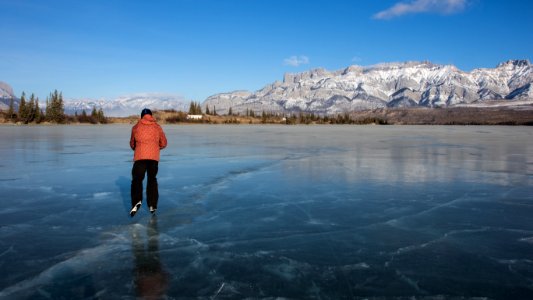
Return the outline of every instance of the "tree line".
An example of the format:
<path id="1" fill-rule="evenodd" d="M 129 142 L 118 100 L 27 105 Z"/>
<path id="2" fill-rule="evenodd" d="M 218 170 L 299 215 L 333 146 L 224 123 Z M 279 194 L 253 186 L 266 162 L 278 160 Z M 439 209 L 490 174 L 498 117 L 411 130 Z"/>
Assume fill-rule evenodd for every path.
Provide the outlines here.
<path id="1" fill-rule="evenodd" d="M 239 119 L 234 117 L 245 117 L 259 119 L 261 123 L 266 124 L 273 123 L 277 124 L 284 123 L 288 125 L 299 124 L 378 124 L 383 125 L 388 124 L 387 119 L 380 116 L 371 115 L 373 116 L 355 117 L 348 112 L 334 115 L 318 114 L 311 112 L 303 112 L 286 114 L 284 113 L 276 113 L 265 111 L 258 112 L 248 108 L 243 112 L 234 112 L 232 107 L 229 107 L 225 116 L 232 117 L 222 121 L 223 123 L 234 124 L 240 123 Z M 192 114 L 196 115 L 203 114 L 202 108 L 199 102 L 190 102 L 188 114 Z M 166 121 L 170 123 L 185 122 L 199 122 L 187 120 L 185 112 L 180 115 L 167 118 Z M 215 105 L 211 109 L 207 104 L 205 107 L 205 115 L 218 116 Z M 217 122 L 207 119 L 200 122 L 204 123 Z M 248 123 L 253 123 L 250 119 Z"/>
<path id="2" fill-rule="evenodd" d="M 80 116 L 76 112 L 74 116 L 66 115 L 64 109 L 64 102 L 62 93 L 56 90 L 50 93 L 46 100 L 46 106 L 44 110 L 39 106 L 39 100 L 33 92 L 28 100 L 26 97 L 26 93 L 22 92 L 19 104 L 18 110 L 15 112 L 14 99 L 11 98 L 7 114 L 7 119 L 14 122 L 20 122 L 24 124 L 47 122 L 61 124 L 69 122 L 90 123 L 107 123 L 107 120 L 101 107 L 98 111 L 95 106 L 90 116 L 83 110 Z"/>

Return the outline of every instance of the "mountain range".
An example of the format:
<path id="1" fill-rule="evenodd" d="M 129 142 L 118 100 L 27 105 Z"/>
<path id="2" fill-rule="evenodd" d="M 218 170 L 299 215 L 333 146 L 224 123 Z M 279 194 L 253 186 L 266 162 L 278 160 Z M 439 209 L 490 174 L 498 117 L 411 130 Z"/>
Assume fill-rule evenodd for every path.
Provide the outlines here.
<path id="1" fill-rule="evenodd" d="M 231 108 L 233 112 L 243 112 L 249 109 L 256 111 L 285 112 L 310 112 L 328 114 L 342 113 L 348 111 L 390 107 L 444 107 L 469 104 L 474 105 L 498 100 L 506 105 L 517 103 L 533 103 L 533 67 L 528 60 L 510 60 L 499 64 L 496 68 L 481 68 L 465 72 L 452 65 L 442 65 L 425 62 L 388 63 L 365 67 L 354 65 L 338 71 L 328 71 L 324 69 L 317 69 L 295 74 L 286 73 L 282 81 L 276 81 L 255 92 L 239 91 L 216 94 L 207 98 L 202 105 L 216 108 L 217 112 L 223 113 Z"/>
<path id="2" fill-rule="evenodd" d="M 216 94 L 209 97 L 202 103 L 202 107 L 215 107 L 218 114 L 226 114 L 231 107 L 234 113 L 243 113 L 247 110 L 274 112 L 311 112 L 323 114 L 336 114 L 348 111 L 392 107 L 444 107 L 469 105 L 473 106 L 497 102 L 501 105 L 533 104 L 533 65 L 527 60 L 509 60 L 498 65 L 494 68 L 480 68 L 465 72 L 452 65 L 442 65 L 425 62 L 386 63 L 366 67 L 354 65 L 341 70 L 329 71 L 320 68 L 294 74 L 288 73 L 284 75 L 283 81 L 276 81 L 255 92 L 245 91 L 238 91 Z M 180 96 L 156 93 L 125 95 L 112 100 L 95 100 L 91 99 L 65 100 L 64 107 L 67 114 L 81 113 L 84 109 L 88 114 L 94 108 L 102 108 L 107 116 L 121 116 L 137 115 L 145 107 L 153 109 L 171 109 L 187 111 L 189 102 Z M 0 81 L 0 109 L 7 110 L 11 98 L 13 98 L 17 109 L 19 101 L 8 84 Z M 41 98 L 40 107 L 45 108 L 45 101 Z"/>
<path id="3" fill-rule="evenodd" d="M 66 99 L 64 102 L 64 110 L 66 114 L 74 115 L 76 113 L 81 114 L 84 109 L 89 115 L 95 106 L 97 109 L 102 108 L 106 116 L 123 117 L 133 115 L 139 115 L 143 108 L 149 108 L 153 110 L 173 109 L 185 111 L 188 107 L 188 102 L 182 97 L 170 94 L 156 93 L 140 93 L 131 95 L 121 96 L 112 100 L 76 99 Z M 8 110 L 9 104 L 12 98 L 14 99 L 14 107 L 17 111 L 21 99 L 16 97 L 11 86 L 6 83 L 0 81 L 0 110 Z M 45 109 L 45 100 L 41 99 L 39 104 L 41 108 Z"/>
<path id="4" fill-rule="evenodd" d="M 144 108 L 148 108 L 155 110 L 173 109 L 179 111 L 184 111 L 189 108 L 184 98 L 172 94 L 152 93 L 140 93 L 137 94 L 122 96 L 112 100 L 93 100 L 89 99 L 73 100 L 68 100 L 64 101 L 65 113 L 70 114 L 80 113 L 84 110 L 89 114 L 95 106 L 97 109 L 102 108 L 106 116 L 123 117 L 133 115 L 140 115 L 141 110 Z"/>

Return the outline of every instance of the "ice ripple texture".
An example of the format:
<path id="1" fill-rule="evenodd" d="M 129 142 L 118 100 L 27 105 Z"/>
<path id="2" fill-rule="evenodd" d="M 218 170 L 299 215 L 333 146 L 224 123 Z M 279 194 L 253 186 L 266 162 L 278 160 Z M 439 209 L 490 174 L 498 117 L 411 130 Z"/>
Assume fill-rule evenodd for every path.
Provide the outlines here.
<path id="1" fill-rule="evenodd" d="M 0 188 L 2 193 L 0 215 L 0 299 L 181 299 L 185 298 L 218 299 L 252 298 L 331 299 L 533 299 L 533 130 L 527 127 L 315 126 L 167 126 L 169 147 L 163 151 L 159 171 L 160 206 L 156 217 L 151 217 L 144 206 L 134 220 L 128 217 L 132 151 L 128 147 L 130 126 L 50 126 L 46 127 L 0 127 L 0 133 L 5 143 L 1 143 Z"/>

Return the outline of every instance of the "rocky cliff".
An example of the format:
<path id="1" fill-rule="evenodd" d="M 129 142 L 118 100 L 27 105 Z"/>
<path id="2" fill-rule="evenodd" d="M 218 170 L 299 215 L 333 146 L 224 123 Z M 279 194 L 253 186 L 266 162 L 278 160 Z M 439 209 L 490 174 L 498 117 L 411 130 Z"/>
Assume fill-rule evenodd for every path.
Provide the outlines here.
<path id="1" fill-rule="evenodd" d="M 216 107 L 218 113 L 225 113 L 231 107 L 234 112 L 243 112 L 249 109 L 256 111 L 289 112 L 301 111 L 328 114 L 334 114 L 348 111 L 389 107 L 438 107 L 477 103 L 495 100 L 511 103 L 517 100 L 533 101 L 533 92 L 531 86 L 533 79 L 533 67 L 528 60 L 511 60 L 500 64 L 496 67 L 475 69 L 469 72 L 462 71 L 452 65 L 441 65 L 425 62 L 386 63 L 368 67 L 350 66 L 345 69 L 331 72 L 323 69 L 316 69 L 296 74 L 285 74 L 283 80 L 274 82 L 255 92 L 241 91 L 217 94 L 209 97 L 204 101 L 203 106 Z"/>

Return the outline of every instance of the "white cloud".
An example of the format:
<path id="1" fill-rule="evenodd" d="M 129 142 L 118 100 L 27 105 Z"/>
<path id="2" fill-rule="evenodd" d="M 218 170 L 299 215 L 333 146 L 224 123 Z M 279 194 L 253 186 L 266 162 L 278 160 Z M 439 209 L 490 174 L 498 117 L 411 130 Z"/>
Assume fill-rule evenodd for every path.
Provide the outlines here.
<path id="1" fill-rule="evenodd" d="M 294 66 L 295 67 L 305 64 L 309 64 L 309 59 L 307 56 L 303 56 L 292 56 L 288 58 L 284 59 L 284 65 Z"/>
<path id="2" fill-rule="evenodd" d="M 383 11 L 379 12 L 372 17 L 375 19 L 390 19 L 404 15 L 409 14 L 426 13 L 430 13 L 451 14 L 460 12 L 464 10 L 467 4 L 467 0 L 413 0 L 409 2 L 400 2 L 389 8 Z"/>
<path id="3" fill-rule="evenodd" d="M 362 61 L 362 58 L 358 56 L 353 56 L 355 57 L 352 57 L 351 61 L 354 63 L 358 63 Z"/>

